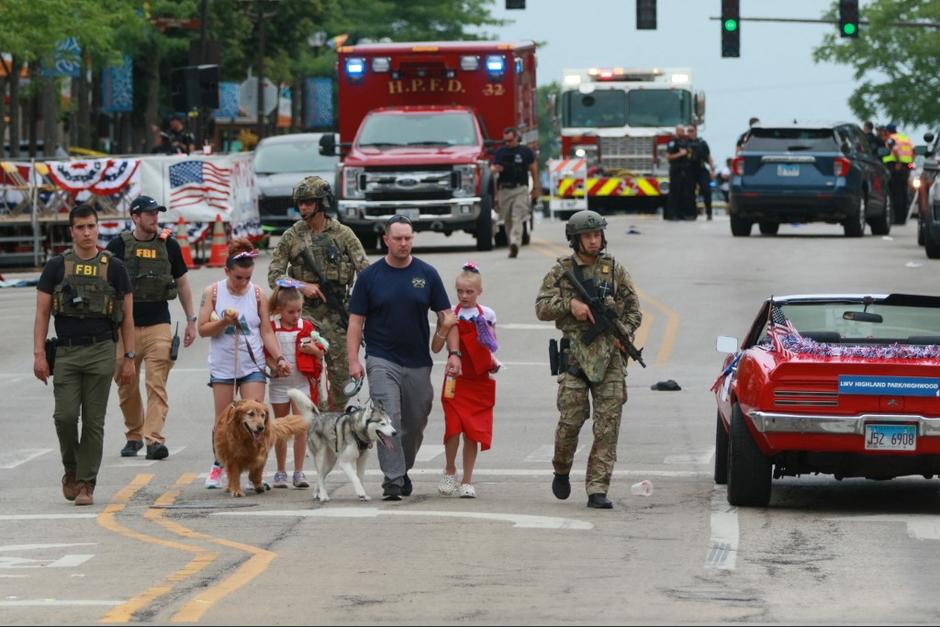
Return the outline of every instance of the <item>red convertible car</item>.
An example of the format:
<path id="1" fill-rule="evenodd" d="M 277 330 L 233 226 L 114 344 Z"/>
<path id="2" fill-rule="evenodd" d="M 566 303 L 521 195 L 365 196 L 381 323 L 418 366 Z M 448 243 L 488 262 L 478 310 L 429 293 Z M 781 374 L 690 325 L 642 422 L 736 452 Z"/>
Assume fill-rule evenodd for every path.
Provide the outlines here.
<path id="1" fill-rule="evenodd" d="M 727 485 L 728 502 L 737 506 L 765 506 L 770 502 L 772 478 L 822 473 L 842 477 L 885 479 L 907 475 L 940 476 L 940 297 L 899 294 L 882 295 L 807 295 L 770 298 L 764 303 L 743 342 L 727 337 L 718 338 L 719 351 L 730 353 L 713 387 L 718 405 L 714 482 Z"/>

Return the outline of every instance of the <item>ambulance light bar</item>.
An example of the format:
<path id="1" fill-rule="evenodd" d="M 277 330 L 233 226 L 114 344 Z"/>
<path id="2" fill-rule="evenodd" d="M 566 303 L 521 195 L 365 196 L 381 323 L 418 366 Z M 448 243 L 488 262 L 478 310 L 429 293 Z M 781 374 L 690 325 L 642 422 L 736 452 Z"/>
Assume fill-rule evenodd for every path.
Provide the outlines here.
<path id="1" fill-rule="evenodd" d="M 350 57 L 346 59 L 345 68 L 347 75 L 351 78 L 356 79 L 361 78 L 365 71 L 365 59 L 358 57 Z"/>
<path id="2" fill-rule="evenodd" d="M 476 71 L 479 67 L 479 57 L 472 55 L 466 55 L 460 57 L 460 64 L 461 70 L 468 71 Z"/>
<path id="3" fill-rule="evenodd" d="M 390 57 L 376 57 L 372 59 L 372 71 L 374 72 L 381 73 L 388 72 L 390 68 Z"/>
<path id="4" fill-rule="evenodd" d="M 486 58 L 485 64 L 487 72 L 493 77 L 497 77 L 503 75 L 505 72 L 506 61 L 504 56 L 500 55 L 488 55 Z"/>

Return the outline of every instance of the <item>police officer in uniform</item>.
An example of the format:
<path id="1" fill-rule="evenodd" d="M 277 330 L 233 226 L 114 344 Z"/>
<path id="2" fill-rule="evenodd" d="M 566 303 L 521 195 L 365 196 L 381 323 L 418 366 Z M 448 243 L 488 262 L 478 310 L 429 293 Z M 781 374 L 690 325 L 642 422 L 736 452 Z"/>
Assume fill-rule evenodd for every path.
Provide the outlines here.
<path id="1" fill-rule="evenodd" d="M 121 457 L 134 457 L 146 442 L 146 459 L 163 460 L 169 453 L 162 433 L 168 412 L 167 379 L 174 362 L 170 355 L 173 336 L 168 302 L 178 296 L 186 318 L 183 346 L 189 347 L 196 338 L 196 319 L 186 267 L 179 245 L 167 228 L 158 233 L 159 214 L 167 210 L 150 196 L 141 195 L 132 202 L 129 209 L 135 229 L 122 233 L 108 244 L 107 250 L 125 263 L 133 288 L 134 303 L 135 369 L 138 376 L 141 365 L 145 365 L 147 397 L 146 411 L 143 404 L 137 375 L 128 385 L 119 385 L 118 392 L 126 429 L 126 443 L 121 452 Z M 118 338 L 117 355 L 124 354 L 123 338 Z"/>
<path id="2" fill-rule="evenodd" d="M 303 315 L 311 320 L 327 340 L 331 348 L 325 355 L 330 392 L 329 397 L 329 410 L 338 411 L 345 409 L 345 399 L 341 392 L 350 374 L 345 352 L 348 317 L 347 311 L 349 294 L 356 275 L 369 265 L 362 245 L 352 230 L 327 214 L 335 209 L 335 201 L 329 184 L 320 177 L 308 176 L 293 189 L 293 200 L 301 215 L 301 219 L 290 227 L 282 236 L 276 247 L 269 267 L 268 284 L 273 289 L 278 279 L 293 278 L 302 282 L 300 290 L 305 297 Z M 342 307 L 330 306 L 325 291 L 331 291 Z"/>
<path id="3" fill-rule="evenodd" d="M 520 144 L 520 135 L 518 129 L 509 127 L 504 130 L 504 145 L 495 151 L 491 171 L 498 176 L 497 183 L 497 198 L 498 210 L 506 232 L 509 244 L 509 258 L 517 257 L 522 241 L 524 226 L 531 212 L 531 203 L 541 195 L 538 167 L 534 152 L 527 146 Z M 528 189 L 530 174 L 533 186 L 530 193 Z"/>
<path id="4" fill-rule="evenodd" d="M 679 125 L 676 129 L 674 138 L 668 142 L 666 154 L 669 165 L 669 175 L 670 185 L 664 217 L 667 220 L 681 220 L 688 212 L 690 189 L 694 189 L 694 185 L 690 180 L 689 171 L 690 153 L 685 126 Z"/>
<path id="5" fill-rule="evenodd" d="M 708 144 L 704 139 L 697 136 L 697 129 L 694 125 L 690 125 L 687 132 L 690 154 L 691 190 L 691 199 L 690 203 L 692 212 L 688 218 L 693 220 L 697 218 L 696 194 L 696 186 L 703 197 L 707 219 L 713 220 L 711 185 L 711 173 L 714 169 L 714 165 Z"/>
<path id="6" fill-rule="evenodd" d="M 619 341 L 605 331 L 586 346 L 581 335 L 595 324 L 588 303 L 581 301 L 564 272 L 569 269 L 588 291 L 603 300 L 616 314 L 616 319 L 627 336 L 632 337 L 642 320 L 638 297 L 628 273 L 610 254 L 604 252 L 606 220 L 595 211 L 585 210 L 574 214 L 566 225 L 565 233 L 574 254 L 560 259 L 544 279 L 536 300 L 536 313 L 539 320 L 553 321 L 569 343 L 568 355 L 558 382 L 557 406 L 560 412 L 555 438 L 553 493 L 558 499 L 567 499 L 570 493 L 569 475 L 582 426 L 591 415 L 588 394 L 593 398 L 593 425 L 594 441 L 588 461 L 586 480 L 588 507 L 606 509 L 613 507 L 607 495 L 616 455 L 617 442 L 623 406 L 627 399 L 626 382 L 626 360 Z"/>
<path id="7" fill-rule="evenodd" d="M 62 481 L 63 496 L 77 505 L 91 505 L 102 454 L 105 418 L 112 377 L 115 370 L 115 344 L 118 326 L 127 339 L 119 368 L 119 383 L 124 384 L 134 379 L 135 350 L 131 286 L 124 265 L 108 252 L 97 250 L 98 216 L 92 205 L 78 205 L 69 212 L 69 228 L 73 243 L 72 249 L 49 260 L 44 267 L 37 286 L 37 306 L 34 325 L 34 376 L 45 383 L 53 376 L 55 405 L 54 418 L 64 470 Z M 52 372 L 44 351 L 50 314 L 54 315 L 57 341 Z"/>
<path id="8" fill-rule="evenodd" d="M 894 123 L 886 125 L 885 130 L 887 135 L 885 146 L 890 152 L 882 157 L 883 162 L 890 172 L 889 189 L 892 201 L 895 220 L 895 224 L 904 224 L 909 210 L 908 193 L 908 182 L 911 165 L 914 159 L 913 143 L 907 135 L 898 132 Z"/>

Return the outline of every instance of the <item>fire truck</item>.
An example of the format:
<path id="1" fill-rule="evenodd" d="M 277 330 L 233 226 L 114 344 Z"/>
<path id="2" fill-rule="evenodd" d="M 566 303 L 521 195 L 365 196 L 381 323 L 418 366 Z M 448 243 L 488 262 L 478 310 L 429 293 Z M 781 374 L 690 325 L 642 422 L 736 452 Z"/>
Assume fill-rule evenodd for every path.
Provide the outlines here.
<path id="1" fill-rule="evenodd" d="M 629 69 L 621 68 L 591 68 L 580 70 L 565 70 L 560 98 L 555 108 L 560 114 L 562 159 L 549 162 L 550 184 L 550 207 L 552 212 L 568 212 L 588 208 L 599 211 L 623 209 L 652 209 L 664 205 L 668 191 L 668 166 L 666 147 L 678 125 L 704 124 L 705 94 L 693 91 L 691 70 L 683 68 Z"/>
<path id="2" fill-rule="evenodd" d="M 495 241 L 506 236 L 495 215 L 495 187 L 488 168 L 490 152 L 501 142 L 504 128 L 517 127 L 525 144 L 537 149 L 536 92 L 536 59 L 534 42 L 515 43 L 471 42 L 371 44 L 340 48 L 338 56 L 339 144 L 334 134 L 325 135 L 320 144 L 321 153 L 341 155 L 336 185 L 339 220 L 352 228 L 367 248 L 375 247 L 386 220 L 395 214 L 409 217 L 416 231 L 436 231 L 448 235 L 462 230 L 475 236 L 477 250 L 491 250 Z"/>

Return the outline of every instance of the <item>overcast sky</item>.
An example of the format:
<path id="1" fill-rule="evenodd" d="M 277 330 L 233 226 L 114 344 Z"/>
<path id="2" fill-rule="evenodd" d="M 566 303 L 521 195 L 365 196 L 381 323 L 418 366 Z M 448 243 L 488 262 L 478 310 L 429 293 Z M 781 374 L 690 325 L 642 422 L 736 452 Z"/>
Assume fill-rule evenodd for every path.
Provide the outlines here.
<path id="1" fill-rule="evenodd" d="M 721 0 L 658 0 L 658 30 L 641 32 L 635 29 L 635 0 L 528 0 L 526 10 L 505 11 L 505 0 L 495 0 L 494 17 L 514 20 L 505 27 L 487 30 L 502 40 L 531 39 L 545 44 L 538 51 L 538 84 L 561 81 L 563 69 L 597 67 L 691 67 L 694 87 L 706 92 L 706 120 L 702 135 L 708 140 L 716 161 L 733 154 L 735 140 L 753 115 L 765 122 L 790 119 L 855 120 L 847 101 L 855 86 L 851 67 L 813 63 L 812 49 L 821 43 L 824 35 L 837 27 L 832 24 L 792 24 L 741 22 L 741 58 L 722 59 L 719 22 L 708 18 L 720 16 Z M 830 0 L 741 0 L 741 17 L 820 18 L 831 4 Z"/>

